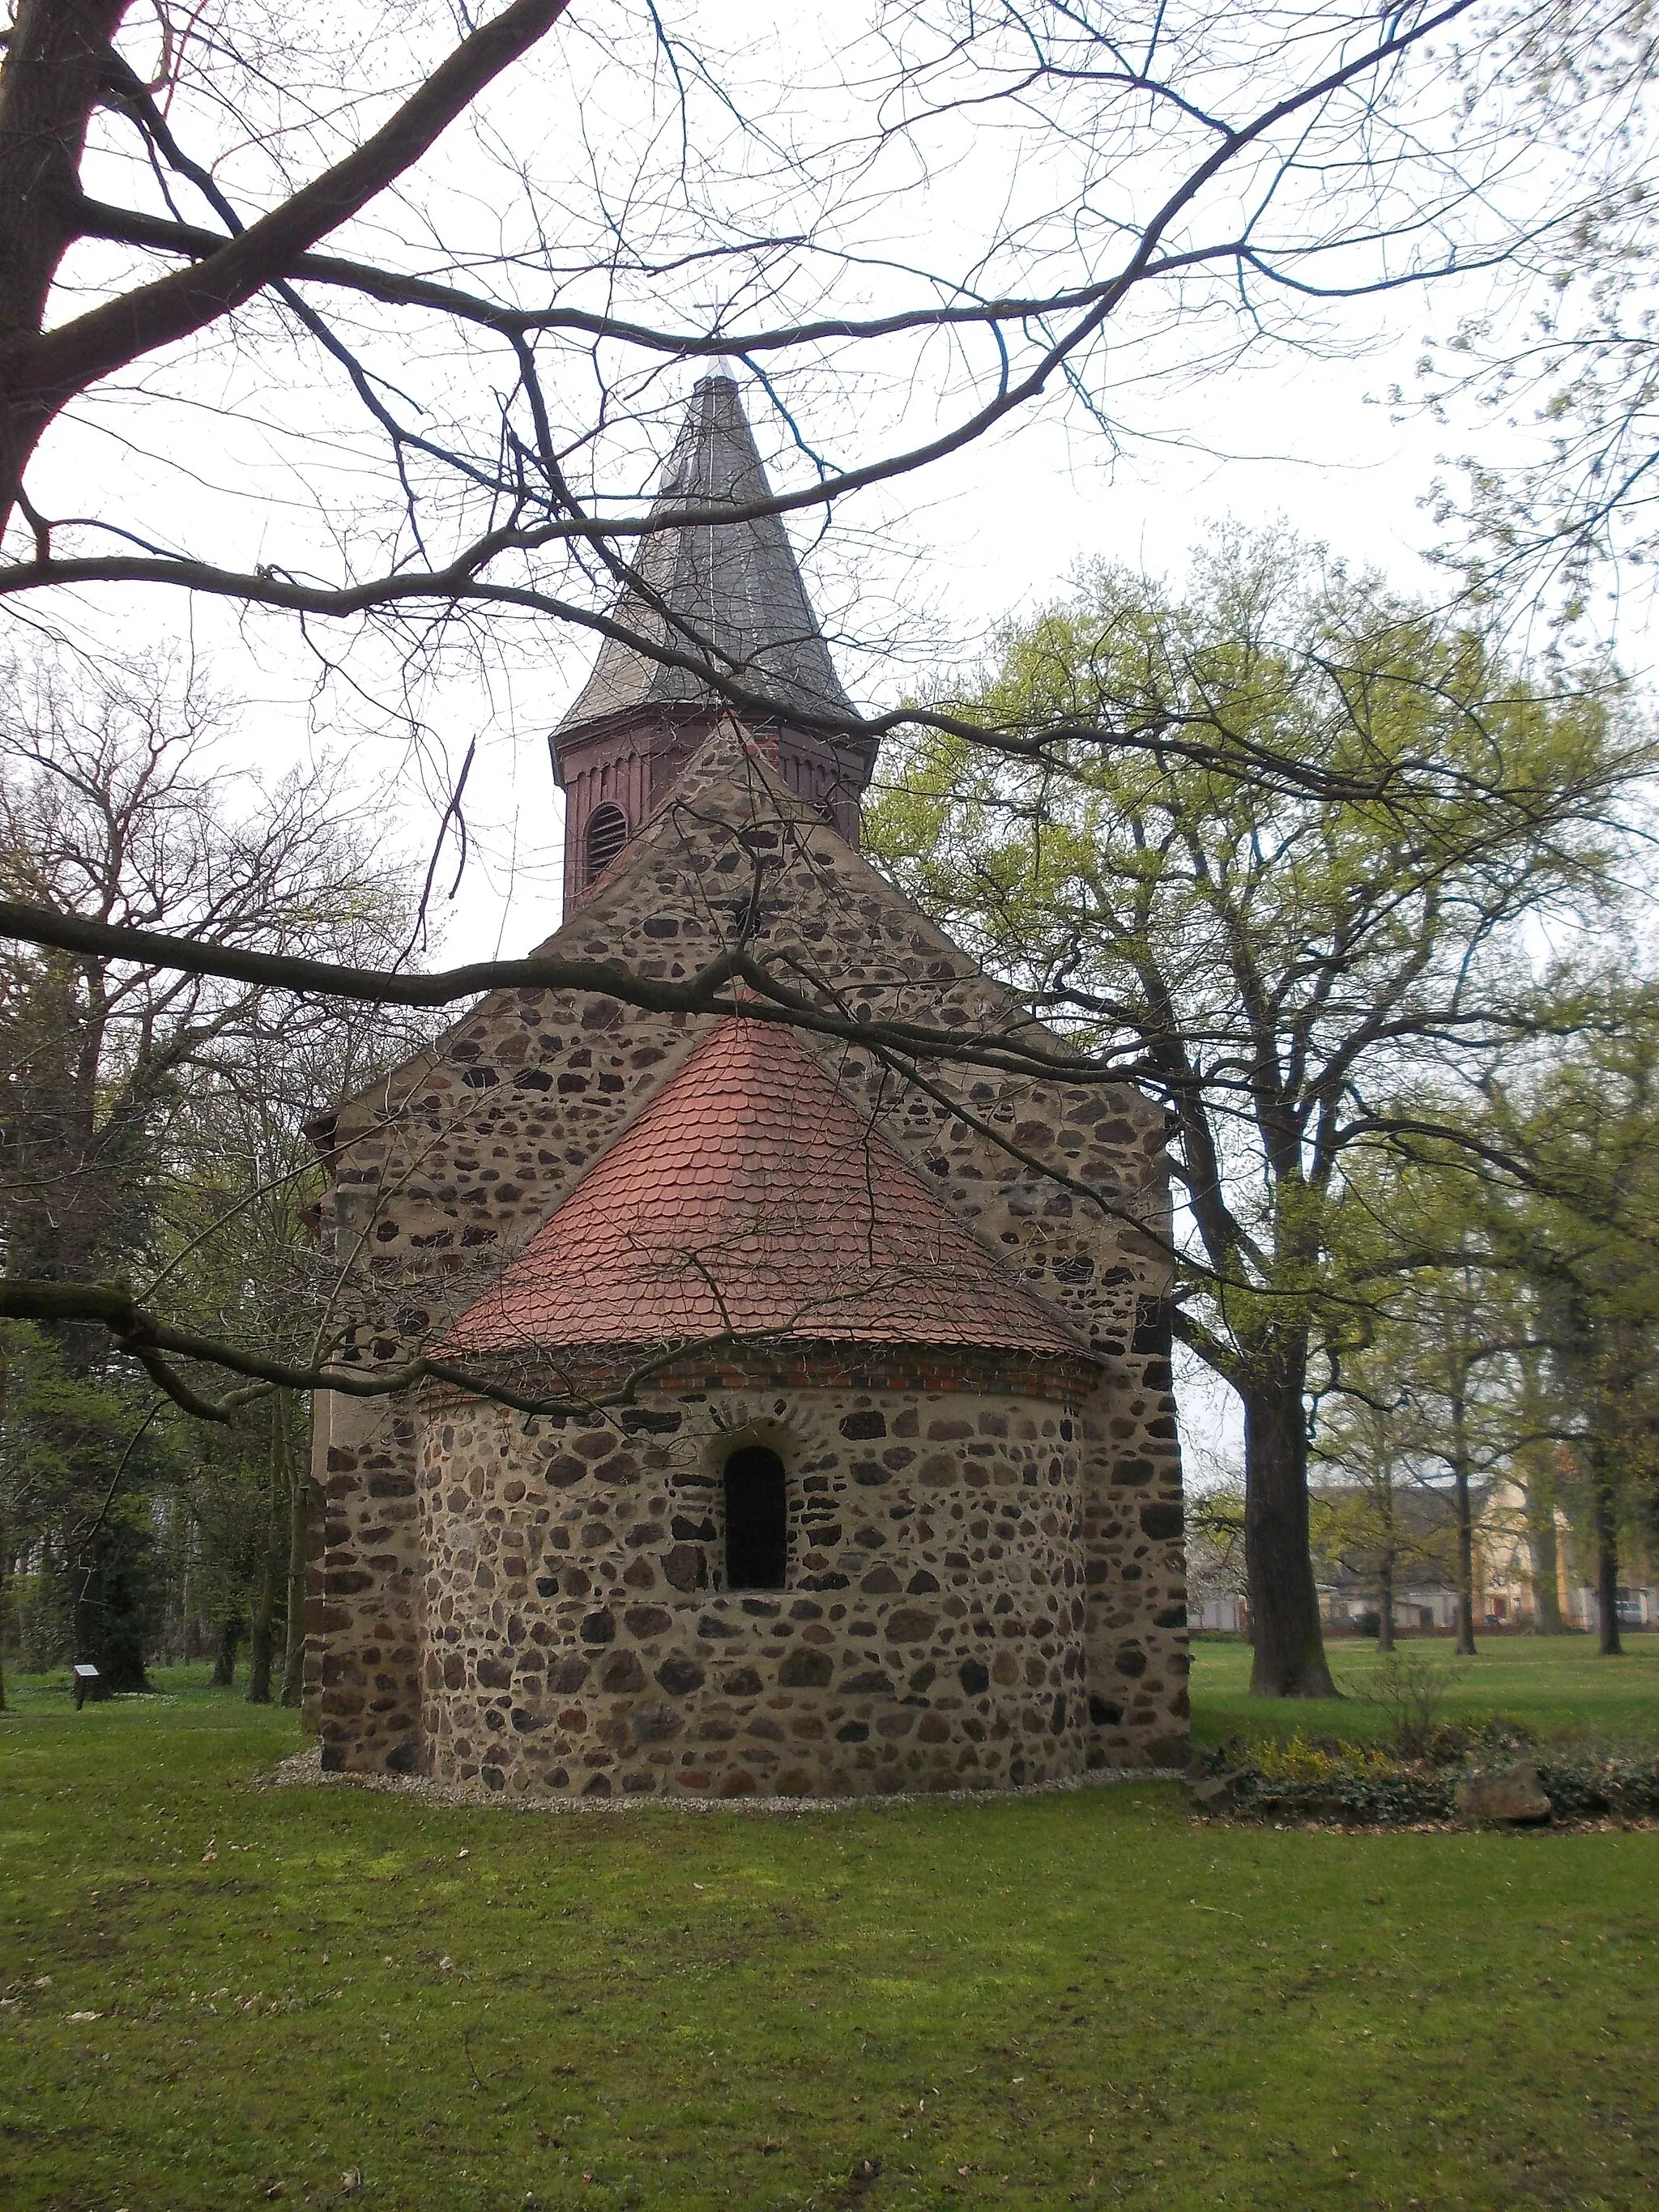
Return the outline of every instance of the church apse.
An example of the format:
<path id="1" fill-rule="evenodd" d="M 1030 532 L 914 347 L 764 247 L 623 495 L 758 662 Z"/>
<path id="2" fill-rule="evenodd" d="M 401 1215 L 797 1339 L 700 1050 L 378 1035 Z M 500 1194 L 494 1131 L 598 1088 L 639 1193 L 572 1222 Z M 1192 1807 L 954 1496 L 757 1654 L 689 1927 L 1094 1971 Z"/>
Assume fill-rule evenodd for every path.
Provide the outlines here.
<path id="1" fill-rule="evenodd" d="M 308 1694 L 331 1768 L 419 1771 L 511 1796 L 828 1795 L 1005 1786 L 1184 1758 L 1187 1705 L 1181 1482 L 1167 1334 L 1169 1188 L 1162 1109 L 1122 1082 L 1056 1083 L 943 1059 L 909 1085 L 879 1051 L 752 1018 L 665 1016 L 601 996 L 520 991 L 483 1000 L 431 1050 L 341 1108 L 327 1224 L 358 1322 L 344 1358 L 372 1365 L 425 1346 L 477 1387 L 432 1383 L 389 1401 L 322 1401 Z M 690 699 L 617 707 L 696 735 L 669 789 L 623 788 L 616 809 L 552 950 L 680 978 L 728 943 L 741 904 L 755 952 L 833 1002 L 968 1036 L 1026 1019 L 1003 990 L 868 866 L 826 805 L 787 775 L 777 735 Z"/>

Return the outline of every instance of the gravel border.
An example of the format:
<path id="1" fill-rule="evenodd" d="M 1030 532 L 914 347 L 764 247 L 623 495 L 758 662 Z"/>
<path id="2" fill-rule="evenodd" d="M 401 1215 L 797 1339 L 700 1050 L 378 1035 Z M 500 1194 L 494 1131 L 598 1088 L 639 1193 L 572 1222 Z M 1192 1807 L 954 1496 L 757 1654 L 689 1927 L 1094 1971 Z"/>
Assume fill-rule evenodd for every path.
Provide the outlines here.
<path id="1" fill-rule="evenodd" d="M 754 1795 L 736 1797 L 635 1796 L 619 1798 L 508 1797 L 477 1784 L 445 1784 L 426 1777 L 325 1771 L 315 1745 L 288 1756 L 252 1779 L 255 1788 L 342 1787 L 412 1798 L 428 1803 L 531 1814 L 614 1815 L 648 1812 L 806 1816 L 940 1804 L 970 1805 L 1019 1801 L 1097 1788 L 1182 1780 L 1182 1769 L 1154 1767 L 1109 1769 L 1013 1789 L 901 1793 L 810 1798 Z"/>

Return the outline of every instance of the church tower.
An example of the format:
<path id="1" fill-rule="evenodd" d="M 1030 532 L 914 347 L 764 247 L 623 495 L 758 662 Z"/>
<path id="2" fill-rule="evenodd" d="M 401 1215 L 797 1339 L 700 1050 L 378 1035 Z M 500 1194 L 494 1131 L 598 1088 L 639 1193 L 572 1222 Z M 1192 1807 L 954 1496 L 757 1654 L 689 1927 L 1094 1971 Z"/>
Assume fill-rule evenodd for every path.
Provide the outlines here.
<path id="1" fill-rule="evenodd" d="M 859 842 L 859 801 L 873 770 L 874 744 L 806 726 L 794 716 L 856 719 L 832 664 L 781 520 L 769 514 L 737 522 L 685 521 L 644 537 L 634 563 L 636 582 L 623 590 L 611 612 L 614 622 L 647 641 L 677 651 L 767 700 L 772 712 L 732 708 L 695 668 L 666 664 L 618 638 L 607 639 L 589 680 L 550 740 L 555 775 L 567 798 L 564 875 L 566 911 L 574 910 L 657 808 L 715 725 L 733 713 L 791 789 L 853 846 Z M 732 379 L 721 371 L 697 383 L 651 514 L 742 507 L 769 498 L 769 485 Z"/>

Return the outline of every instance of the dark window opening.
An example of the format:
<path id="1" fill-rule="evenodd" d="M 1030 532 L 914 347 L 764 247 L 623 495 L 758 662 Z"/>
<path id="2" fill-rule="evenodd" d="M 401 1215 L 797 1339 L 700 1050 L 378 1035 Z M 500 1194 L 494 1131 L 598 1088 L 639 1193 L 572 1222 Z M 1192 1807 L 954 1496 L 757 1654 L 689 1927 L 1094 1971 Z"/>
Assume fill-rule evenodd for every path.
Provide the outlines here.
<path id="1" fill-rule="evenodd" d="M 732 1453 L 724 1470 L 726 1580 L 728 1589 L 781 1589 L 785 1586 L 787 1556 L 787 1513 L 785 1470 L 777 1455 L 763 1447 L 748 1447 Z"/>
<path id="2" fill-rule="evenodd" d="M 598 807 L 590 817 L 586 830 L 586 855 L 587 872 L 590 878 L 602 872 L 613 860 L 629 838 L 627 818 L 618 806 L 607 803 Z"/>

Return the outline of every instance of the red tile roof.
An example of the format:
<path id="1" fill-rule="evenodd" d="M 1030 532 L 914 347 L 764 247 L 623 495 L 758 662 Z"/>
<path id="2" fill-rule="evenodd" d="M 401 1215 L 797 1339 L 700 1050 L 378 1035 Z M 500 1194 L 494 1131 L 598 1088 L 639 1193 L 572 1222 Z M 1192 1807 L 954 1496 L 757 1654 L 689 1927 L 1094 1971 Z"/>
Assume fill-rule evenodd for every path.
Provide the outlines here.
<path id="1" fill-rule="evenodd" d="M 723 1335 L 988 1348 L 1076 1356 L 1082 1348 L 945 1210 L 785 1027 L 732 1018 L 703 1042 L 442 1342 L 441 1354 L 696 1341 Z"/>

